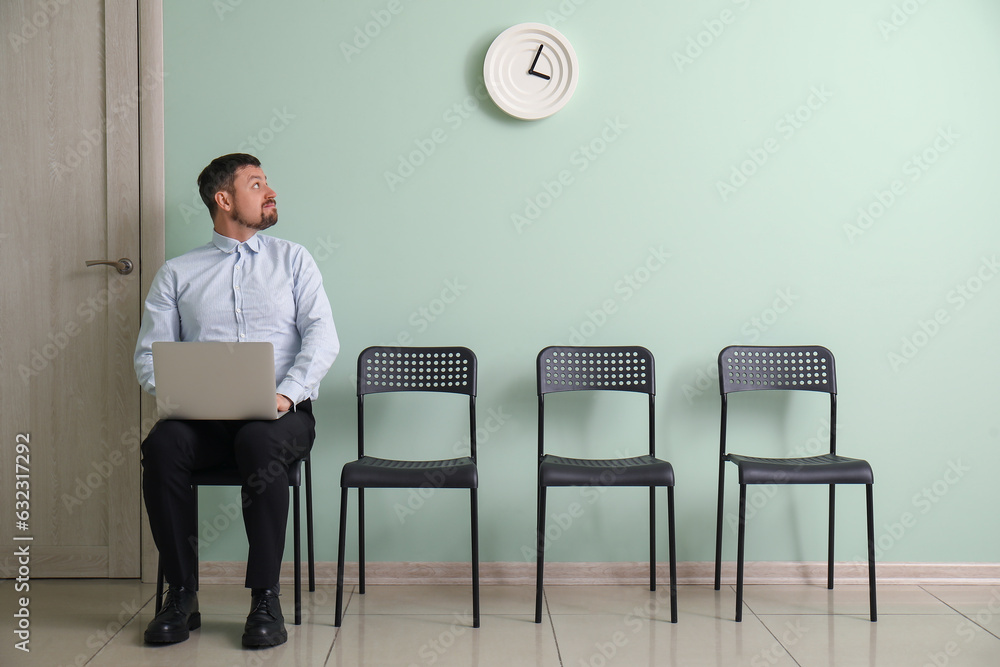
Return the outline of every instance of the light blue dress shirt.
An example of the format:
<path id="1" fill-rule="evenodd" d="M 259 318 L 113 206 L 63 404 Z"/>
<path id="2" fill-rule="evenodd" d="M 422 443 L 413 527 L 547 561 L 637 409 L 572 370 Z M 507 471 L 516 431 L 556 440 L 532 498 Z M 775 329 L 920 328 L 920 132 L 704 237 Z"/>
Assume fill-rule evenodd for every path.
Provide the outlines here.
<path id="1" fill-rule="evenodd" d="M 154 277 L 147 299 L 134 357 L 136 375 L 144 390 L 155 395 L 151 344 L 160 341 L 272 342 L 275 355 L 276 392 L 287 396 L 294 404 L 317 397 L 319 385 L 339 352 L 339 341 L 319 269 L 308 251 L 296 243 L 258 233 L 242 243 L 213 231 L 212 242 L 167 261 Z"/>

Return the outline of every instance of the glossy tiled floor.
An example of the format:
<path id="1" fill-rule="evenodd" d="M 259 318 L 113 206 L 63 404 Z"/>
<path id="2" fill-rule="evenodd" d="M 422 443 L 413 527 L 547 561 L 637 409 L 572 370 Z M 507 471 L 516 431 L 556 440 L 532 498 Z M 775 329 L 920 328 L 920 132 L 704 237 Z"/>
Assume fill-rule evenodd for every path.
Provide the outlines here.
<path id="1" fill-rule="evenodd" d="M 639 586 L 548 586 L 543 624 L 533 624 L 533 586 L 483 586 L 481 629 L 471 629 L 471 589 L 460 586 L 369 586 L 366 595 L 349 595 L 342 629 L 334 628 L 334 588 L 325 586 L 305 595 L 303 626 L 288 625 L 290 642 L 278 648 L 250 651 L 240 648 L 241 629 L 250 603 L 247 590 L 234 586 L 204 586 L 199 596 L 204 625 L 186 642 L 172 646 L 144 647 L 141 634 L 153 613 L 153 586 L 130 581 L 33 581 L 30 592 L 30 655 L 15 649 L 11 631 L 3 632 L 0 665 L 91 666 L 243 666 L 382 665 L 401 666 L 544 665 L 578 667 L 621 665 L 800 666 L 994 667 L 1000 664 L 1000 586 L 883 586 L 879 588 L 879 621 L 869 622 L 866 586 L 842 586 L 831 592 L 820 586 L 747 586 L 743 623 L 732 621 L 736 594 L 728 585 L 718 594 L 709 586 L 679 587 L 679 624 L 670 624 L 667 589 L 652 593 Z M 9 620 L 15 605 L 12 581 L 0 582 L 3 616 Z M 281 600 L 287 617 L 292 617 L 291 592 Z"/>

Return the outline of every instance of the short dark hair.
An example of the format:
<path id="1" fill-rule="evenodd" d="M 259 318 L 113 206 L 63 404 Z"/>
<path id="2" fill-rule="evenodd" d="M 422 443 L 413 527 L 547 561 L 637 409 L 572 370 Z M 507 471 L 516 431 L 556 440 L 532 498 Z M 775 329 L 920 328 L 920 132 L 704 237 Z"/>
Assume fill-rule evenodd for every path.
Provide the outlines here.
<path id="1" fill-rule="evenodd" d="M 252 155 L 241 153 L 233 153 L 216 158 L 201 172 L 197 180 L 200 195 L 213 219 L 217 210 L 217 205 L 215 201 L 215 194 L 220 191 L 225 191 L 231 194 L 234 192 L 233 181 L 238 170 L 246 166 L 261 167 L 260 161 Z"/>

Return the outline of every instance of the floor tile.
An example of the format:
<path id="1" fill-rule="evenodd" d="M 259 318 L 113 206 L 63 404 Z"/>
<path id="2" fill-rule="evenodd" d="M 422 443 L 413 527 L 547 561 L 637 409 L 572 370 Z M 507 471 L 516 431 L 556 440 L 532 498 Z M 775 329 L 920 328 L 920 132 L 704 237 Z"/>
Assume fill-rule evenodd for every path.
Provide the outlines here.
<path id="1" fill-rule="evenodd" d="M 202 614 L 202 628 L 191 632 L 189 640 L 180 643 L 167 645 L 147 645 L 142 642 L 144 629 L 153 616 L 152 609 L 144 611 L 89 663 L 87 667 L 163 667 L 172 665 L 226 667 L 232 666 L 249 667 L 283 667 L 324 665 L 336 634 L 332 623 L 294 625 L 286 624 L 289 637 L 287 643 L 273 648 L 247 650 L 242 647 L 241 640 L 246 615 L 222 615 Z"/>
<path id="2" fill-rule="evenodd" d="M 1000 638 L 1000 586 L 923 586 L 926 591 Z M 1000 665 L 1000 658 L 996 661 Z"/>
<path id="3" fill-rule="evenodd" d="M 756 614 L 836 614 L 862 616 L 868 618 L 870 613 L 869 592 L 867 585 L 840 585 L 831 590 L 818 585 L 745 585 L 744 590 L 744 603 Z M 876 587 L 878 614 L 946 614 L 952 611 L 945 604 L 918 586 L 892 586 Z"/>
<path id="4" fill-rule="evenodd" d="M 26 666 L 82 665 L 123 629 L 152 597 L 156 587 L 133 580 L 54 580 L 31 580 L 28 592 L 15 591 L 12 580 L 0 582 L 0 598 L 6 611 L 8 599 L 11 603 L 23 596 L 29 599 L 29 624 L 30 635 L 27 653 L 16 648 L 17 640 L 8 632 L 0 646 L 0 665 Z"/>
<path id="5" fill-rule="evenodd" d="M 983 667 L 1000 664 L 1000 640 L 958 615 L 910 615 L 881 615 L 875 624 L 864 618 L 838 615 L 761 616 L 760 620 L 779 638 L 798 664 L 804 667 L 841 667 L 846 664 L 855 667 L 922 667 L 926 665 L 941 667 Z"/>
<path id="6" fill-rule="evenodd" d="M 449 615 L 459 612 L 472 614 L 472 586 L 452 585 L 383 585 L 375 586 L 367 585 L 365 595 L 356 594 L 345 613 L 352 615 L 362 614 Z M 530 616 L 534 615 L 534 586 L 480 586 L 480 604 L 481 614 L 496 614 Z M 328 613 L 333 613 L 332 600 Z"/>
<path id="7" fill-rule="evenodd" d="M 575 667 L 601 667 L 607 665 L 661 665 L 731 667 L 746 665 L 794 666 L 795 662 L 759 620 L 752 616 L 746 617 L 742 623 L 702 615 L 681 613 L 678 623 L 639 617 L 631 612 L 621 615 L 553 615 L 552 620 L 563 664 Z"/>
<path id="8" fill-rule="evenodd" d="M 623 586 L 596 585 L 592 586 L 545 586 L 545 598 L 548 612 L 554 615 L 596 614 L 605 615 L 624 615 L 628 614 L 665 620 L 670 620 L 669 586 L 658 586 L 654 593 L 643 585 Z M 713 618 L 733 620 L 735 615 L 735 594 L 731 587 L 725 586 L 719 591 L 715 591 L 712 586 L 678 586 L 678 609 L 686 613 Z M 744 606 L 744 616 L 748 613 Z"/>
<path id="9" fill-rule="evenodd" d="M 345 614 L 341 628 L 334 627 L 335 586 L 320 586 L 316 592 L 303 591 L 303 626 L 292 625 L 293 591 L 283 589 L 282 604 L 289 633 L 289 643 L 272 649 L 246 650 L 241 647 L 242 630 L 249 604 L 249 592 L 237 585 L 204 585 L 199 595 L 203 624 L 186 643 L 166 646 L 144 646 L 142 633 L 153 614 L 153 586 L 132 581 L 42 580 L 31 582 L 31 654 L 16 651 L 13 640 L 0 644 L 0 665 L 60 667 L 85 664 L 100 667 L 146 666 L 225 667 L 360 665 L 422 666 L 427 665 L 558 665 L 568 667 L 610 667 L 614 665 L 757 666 L 838 667 L 844 665 L 982 667 L 1000 664 L 1000 585 L 880 586 L 878 623 L 868 621 L 868 586 L 842 585 L 831 592 L 820 586 L 747 585 L 742 624 L 734 623 L 735 587 L 678 586 L 679 624 L 670 623 L 669 586 L 650 592 L 645 586 L 546 586 L 543 623 L 533 623 L 535 586 L 482 586 L 481 629 L 471 628 L 471 587 L 430 585 L 370 586 L 363 597 L 352 584 L 345 588 Z M 12 582 L 0 582 L 0 598 L 5 603 L 15 597 Z"/>
<path id="10" fill-rule="evenodd" d="M 395 667 L 416 665 L 501 667 L 518 666 L 558 666 L 560 662 L 550 621 L 535 625 L 532 619 L 521 616 L 513 617 L 500 615 L 483 617 L 480 629 L 471 628 L 471 616 L 456 612 L 450 615 L 395 615 L 369 614 L 346 618 L 333 648 L 329 665 L 382 665 Z"/>

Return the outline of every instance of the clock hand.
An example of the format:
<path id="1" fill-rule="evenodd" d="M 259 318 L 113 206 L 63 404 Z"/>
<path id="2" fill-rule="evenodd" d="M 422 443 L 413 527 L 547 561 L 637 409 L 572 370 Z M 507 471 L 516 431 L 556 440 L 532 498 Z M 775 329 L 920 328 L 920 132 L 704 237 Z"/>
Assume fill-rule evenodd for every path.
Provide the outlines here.
<path id="1" fill-rule="evenodd" d="M 551 76 L 537 72 L 534 69 L 537 63 L 543 48 L 543 44 L 540 44 L 537 50 L 533 61 L 529 69 L 528 74 L 537 76 L 546 80 L 549 80 Z"/>

